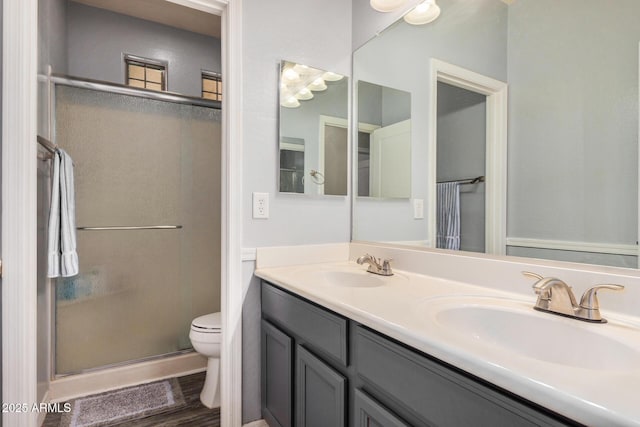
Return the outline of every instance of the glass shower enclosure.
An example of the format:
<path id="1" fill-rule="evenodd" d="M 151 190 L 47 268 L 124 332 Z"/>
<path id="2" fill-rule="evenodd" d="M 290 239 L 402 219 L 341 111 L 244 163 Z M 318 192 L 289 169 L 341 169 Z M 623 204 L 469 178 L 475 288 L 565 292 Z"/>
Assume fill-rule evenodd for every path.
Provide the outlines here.
<path id="1" fill-rule="evenodd" d="M 80 272 L 77 276 L 55 279 L 55 374 L 60 376 L 183 352 L 192 349 L 188 336 L 192 318 L 220 310 L 220 246 L 221 114 L 218 103 L 190 104 L 120 93 L 78 85 L 55 84 L 55 140 L 73 159 L 75 175 L 77 238 Z"/>

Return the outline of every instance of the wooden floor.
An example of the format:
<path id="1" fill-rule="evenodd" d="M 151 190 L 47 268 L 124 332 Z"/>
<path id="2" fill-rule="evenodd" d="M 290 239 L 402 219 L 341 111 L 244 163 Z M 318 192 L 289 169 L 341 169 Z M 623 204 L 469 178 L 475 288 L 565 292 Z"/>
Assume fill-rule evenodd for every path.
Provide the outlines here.
<path id="1" fill-rule="evenodd" d="M 185 404 L 147 417 L 134 420 L 128 420 L 121 423 L 109 424 L 110 426 L 153 427 L 188 426 L 197 427 L 216 427 L 220 426 L 220 414 L 219 409 L 209 409 L 202 405 L 199 399 L 199 395 L 205 380 L 205 372 L 177 378 L 183 393 Z M 46 417 L 43 427 L 60 427 L 61 413 L 50 413 Z"/>

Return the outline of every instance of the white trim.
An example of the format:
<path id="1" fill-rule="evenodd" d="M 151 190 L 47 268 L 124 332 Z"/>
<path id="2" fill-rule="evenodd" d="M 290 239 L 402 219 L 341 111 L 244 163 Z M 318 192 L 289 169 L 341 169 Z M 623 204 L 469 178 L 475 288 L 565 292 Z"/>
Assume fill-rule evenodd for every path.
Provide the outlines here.
<path id="1" fill-rule="evenodd" d="M 583 252 L 634 256 L 638 256 L 638 246 L 630 244 L 622 244 L 600 243 L 571 241 L 540 239 L 508 237 L 506 241 L 507 246 L 559 250 L 577 252 Z"/>
<path id="2" fill-rule="evenodd" d="M 173 377 L 182 376 L 205 371 L 207 367 L 207 359 L 198 353 L 193 352 L 187 354 L 107 369 L 81 374 L 68 376 L 57 379 L 51 381 L 49 393 L 47 402 L 63 402 L 75 398 L 150 382 Z"/>
<path id="3" fill-rule="evenodd" d="M 243 425 L 243 427 L 269 427 L 269 426 L 265 420 L 261 419 Z"/>
<path id="4" fill-rule="evenodd" d="M 256 261 L 257 257 L 257 248 L 242 248 L 242 260 L 243 262 L 250 261 Z"/>
<path id="5" fill-rule="evenodd" d="M 231 0 L 222 14 L 222 62 L 226 85 L 222 111 L 223 120 L 222 157 L 222 247 L 221 278 L 223 342 L 221 348 L 221 427 L 234 427 L 242 425 L 242 306 L 244 296 L 242 270 L 242 157 L 243 143 L 242 102 L 243 52 L 242 29 L 242 0 Z"/>
<path id="6" fill-rule="evenodd" d="M 486 194 L 485 247 L 486 253 L 497 255 L 506 255 L 506 190 L 507 168 L 507 113 L 508 87 L 506 83 L 436 59 L 431 59 L 430 93 L 430 122 L 428 140 L 428 184 L 430 189 L 427 198 L 427 205 L 430 211 L 427 217 L 428 237 L 435 244 L 437 235 L 436 214 L 437 199 L 435 190 L 437 165 L 437 83 L 442 82 L 487 96 L 486 105 L 486 181 L 485 188 Z"/>
<path id="7" fill-rule="evenodd" d="M 37 402 L 37 179 L 37 149 L 36 145 L 37 123 L 37 18 L 38 0 L 5 0 L 3 4 L 2 147 L 2 241 L 3 270 L 2 285 L 2 399 L 4 403 L 23 403 L 32 404 Z M 39 415 L 35 412 L 22 413 L 2 413 L 2 424 L 8 426 L 35 426 Z"/>
<path id="8" fill-rule="evenodd" d="M 638 211 L 637 209 L 638 215 L 638 232 L 637 241 L 640 241 L 640 174 L 638 174 Z M 638 131 L 638 142 L 637 147 L 639 148 L 638 155 L 638 165 L 640 165 L 640 112 L 639 110 Z M 639 45 L 639 64 L 638 83 L 640 88 L 640 42 Z M 638 262 L 637 267 L 640 267 L 640 246 L 638 246 L 637 251 L 638 258 Z M 640 91 L 638 97 L 638 105 L 640 105 Z"/>

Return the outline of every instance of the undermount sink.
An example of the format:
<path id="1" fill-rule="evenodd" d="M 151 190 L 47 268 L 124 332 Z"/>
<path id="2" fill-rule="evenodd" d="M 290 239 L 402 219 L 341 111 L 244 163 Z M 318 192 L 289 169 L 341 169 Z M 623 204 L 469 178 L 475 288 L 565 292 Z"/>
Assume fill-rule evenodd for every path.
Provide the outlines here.
<path id="1" fill-rule="evenodd" d="M 325 280 L 325 284 L 342 287 L 366 288 L 385 286 L 385 282 L 382 277 L 363 271 L 322 271 Z"/>
<path id="2" fill-rule="evenodd" d="M 312 268 L 305 267 L 293 270 L 290 274 L 298 280 L 307 284 L 318 286 L 323 286 L 339 288 L 376 288 L 391 285 L 407 279 L 405 275 L 401 274 L 395 274 L 391 276 L 383 276 L 367 272 L 365 268 L 348 264 L 343 265 L 315 266 Z"/>
<path id="3" fill-rule="evenodd" d="M 550 363 L 594 370 L 626 371 L 639 369 L 640 351 L 622 341 L 640 343 L 640 330 L 627 326 L 608 324 L 593 324 L 535 311 L 529 303 L 516 300 L 482 297 L 450 297 L 425 300 L 421 306 L 421 311 L 428 314 L 430 320 L 437 328 L 464 340 L 464 345 L 473 345 L 505 351 L 529 358 Z"/>

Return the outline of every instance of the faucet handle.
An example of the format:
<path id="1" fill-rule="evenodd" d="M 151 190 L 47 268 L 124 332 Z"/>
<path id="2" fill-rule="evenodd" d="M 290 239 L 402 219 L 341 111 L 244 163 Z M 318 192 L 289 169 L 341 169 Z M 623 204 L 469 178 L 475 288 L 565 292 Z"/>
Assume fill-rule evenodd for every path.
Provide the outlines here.
<path id="1" fill-rule="evenodd" d="M 525 276 L 533 278 L 537 280 L 541 280 L 544 278 L 543 276 L 533 272 L 525 271 L 520 272 Z"/>
<path id="2" fill-rule="evenodd" d="M 621 291 L 624 290 L 624 286 L 616 284 L 600 284 L 592 287 L 586 290 L 583 295 L 580 302 L 580 307 L 589 310 L 599 310 L 599 301 L 597 297 L 597 292 L 602 289 L 617 291 Z"/>
<path id="3" fill-rule="evenodd" d="M 522 271 L 523 275 L 537 280 L 532 286 L 536 294 L 540 295 L 544 299 L 550 299 L 550 294 L 548 289 L 545 289 L 545 286 L 549 280 L 545 280 L 545 277 L 539 274 L 532 272 L 526 271 Z M 546 279 L 551 279 L 550 277 Z"/>

